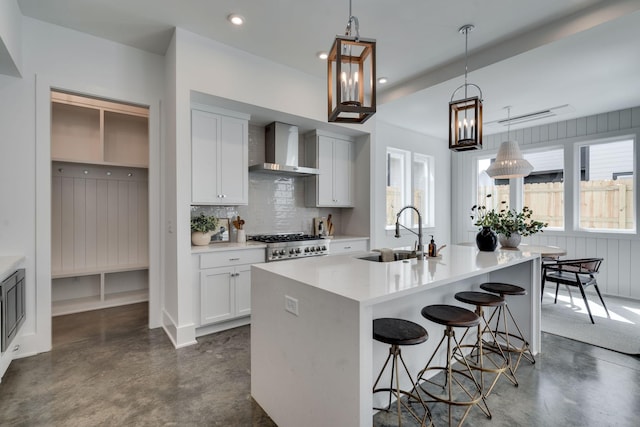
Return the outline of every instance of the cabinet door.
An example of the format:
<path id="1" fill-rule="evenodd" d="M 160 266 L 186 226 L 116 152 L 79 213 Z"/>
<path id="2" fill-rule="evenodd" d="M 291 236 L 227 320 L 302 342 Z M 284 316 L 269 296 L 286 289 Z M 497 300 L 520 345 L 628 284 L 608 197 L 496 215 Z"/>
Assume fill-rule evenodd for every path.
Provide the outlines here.
<path id="1" fill-rule="evenodd" d="M 204 325 L 234 318 L 235 300 L 233 285 L 233 279 L 234 267 L 228 268 L 220 268 L 205 270 L 201 272 L 200 288 L 201 306 L 201 315 L 200 324 Z"/>
<path id="2" fill-rule="evenodd" d="M 333 185 L 334 181 L 333 176 L 333 139 L 323 136 L 318 136 L 317 159 L 317 166 L 320 171 L 317 186 L 317 202 L 318 206 L 334 206 L 335 204 L 333 190 Z"/>
<path id="3" fill-rule="evenodd" d="M 218 168 L 216 165 L 220 153 L 218 143 L 220 128 L 220 116 L 210 113 L 198 110 L 192 110 L 192 124 L 191 128 L 192 138 L 191 144 L 192 156 L 192 203 L 219 203 L 218 181 L 217 176 Z"/>
<path id="4" fill-rule="evenodd" d="M 236 312 L 236 316 L 245 316 L 251 313 L 251 265 L 236 266 L 235 275 L 235 292 Z"/>
<path id="5" fill-rule="evenodd" d="M 333 197 L 334 205 L 339 206 L 353 206 L 352 190 L 353 186 L 352 177 L 353 169 L 352 142 L 337 139 L 333 139 Z"/>
<path id="6" fill-rule="evenodd" d="M 219 201 L 222 204 L 231 204 L 235 205 L 248 203 L 248 121 L 230 117 L 221 116 L 220 149 L 220 156 L 218 164 L 219 176 L 219 191 L 222 197 Z"/>

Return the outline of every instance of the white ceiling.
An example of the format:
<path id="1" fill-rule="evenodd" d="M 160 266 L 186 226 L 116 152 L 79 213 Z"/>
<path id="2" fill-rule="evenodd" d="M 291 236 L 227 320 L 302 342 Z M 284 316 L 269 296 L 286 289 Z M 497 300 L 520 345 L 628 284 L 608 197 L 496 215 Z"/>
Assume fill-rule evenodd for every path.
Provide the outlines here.
<path id="1" fill-rule="evenodd" d="M 377 73 L 390 79 L 390 84 L 379 88 L 378 119 L 441 138 L 447 138 L 448 103 L 454 89 L 464 82 L 464 37 L 457 32 L 460 26 L 471 23 L 477 28 L 469 35 L 469 81 L 480 86 L 483 90 L 485 123 L 506 117 L 505 105 L 512 106 L 511 115 L 518 115 L 568 103 L 572 107 L 560 116 L 523 124 L 528 126 L 640 105 L 640 0 L 519 0 L 404 0 L 400 1 L 352 0 L 352 13 L 359 18 L 361 36 L 377 39 Z M 22 13 L 28 16 L 164 55 L 175 26 L 320 77 L 325 77 L 326 64 L 315 57 L 317 52 L 329 49 L 335 35 L 343 33 L 348 19 L 349 0 L 179 0 L 17 0 Z M 225 19 L 231 12 L 245 16 L 246 24 L 240 28 L 231 26 Z M 506 130 L 500 124 L 486 127 L 485 134 Z"/>

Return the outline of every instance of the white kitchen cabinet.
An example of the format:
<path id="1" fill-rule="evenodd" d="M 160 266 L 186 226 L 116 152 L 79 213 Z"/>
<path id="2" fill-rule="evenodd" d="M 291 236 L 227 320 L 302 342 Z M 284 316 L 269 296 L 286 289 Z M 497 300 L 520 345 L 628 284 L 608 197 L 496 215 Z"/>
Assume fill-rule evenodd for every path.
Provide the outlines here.
<path id="1" fill-rule="evenodd" d="M 51 91 L 51 158 L 55 161 L 138 167 L 147 168 L 149 155 L 148 108 L 114 102 L 65 93 Z"/>
<path id="2" fill-rule="evenodd" d="M 368 251 L 369 242 L 369 238 L 337 238 L 331 241 L 331 255 L 336 255 L 357 252 L 364 252 Z"/>
<path id="3" fill-rule="evenodd" d="M 226 115 L 198 108 L 192 108 L 191 112 L 192 182 L 192 203 L 202 205 L 246 205 L 248 201 L 248 116 L 228 112 L 235 115 Z"/>
<path id="4" fill-rule="evenodd" d="M 347 137 L 326 134 L 315 131 L 305 135 L 305 146 L 306 164 L 319 169 L 321 174 L 306 179 L 305 193 L 305 204 L 310 207 L 353 207 L 354 201 L 354 148 L 353 141 Z"/>
<path id="5" fill-rule="evenodd" d="M 228 328 L 239 326 L 237 322 L 231 322 L 238 319 L 245 318 L 251 314 L 251 264 L 265 262 L 265 257 L 264 247 L 259 249 L 247 249 L 228 251 L 218 251 L 199 255 L 200 315 L 199 327 L 228 322 Z M 215 330 L 222 330 L 227 328 L 218 326 Z"/>
<path id="6" fill-rule="evenodd" d="M 201 314 L 200 324 L 205 325 L 232 319 L 239 317 L 250 315 L 250 264 L 236 267 L 227 267 L 203 270 L 201 273 Z"/>

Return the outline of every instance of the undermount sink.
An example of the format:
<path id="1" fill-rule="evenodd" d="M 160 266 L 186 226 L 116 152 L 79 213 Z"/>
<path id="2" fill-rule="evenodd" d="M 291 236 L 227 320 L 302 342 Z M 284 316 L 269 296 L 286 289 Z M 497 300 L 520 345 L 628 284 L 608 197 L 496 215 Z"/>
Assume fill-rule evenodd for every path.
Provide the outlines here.
<path id="1" fill-rule="evenodd" d="M 394 250 L 393 253 L 394 257 L 394 261 L 405 260 L 405 259 L 416 258 L 416 254 L 414 251 L 406 250 Z M 369 254 L 363 257 L 358 257 L 358 259 L 375 262 L 382 262 L 382 258 L 381 254 L 377 253 L 372 253 L 374 254 Z"/>

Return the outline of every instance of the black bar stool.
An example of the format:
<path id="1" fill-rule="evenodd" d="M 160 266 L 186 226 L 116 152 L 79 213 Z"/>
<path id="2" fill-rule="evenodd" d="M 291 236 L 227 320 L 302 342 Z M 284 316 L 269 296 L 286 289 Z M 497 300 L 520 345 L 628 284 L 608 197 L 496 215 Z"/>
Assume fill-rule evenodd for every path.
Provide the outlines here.
<path id="1" fill-rule="evenodd" d="M 373 339 L 391 345 L 388 356 L 373 386 L 373 393 L 384 392 L 389 392 L 389 400 L 387 408 L 373 408 L 379 410 L 390 411 L 392 395 L 396 398 L 398 418 L 398 425 L 402 427 L 402 407 L 419 422 L 421 426 L 426 426 L 426 419 L 430 420 L 428 426 L 432 426 L 431 415 L 427 406 L 417 391 L 417 385 L 412 379 L 412 377 L 401 355 L 400 345 L 415 345 L 425 342 L 428 338 L 428 334 L 425 328 L 418 324 L 407 320 L 392 318 L 373 319 Z M 390 360 L 392 361 L 390 382 L 388 388 L 376 388 Z M 402 365 L 412 387 L 410 391 L 402 390 L 400 386 L 400 375 L 398 359 Z M 424 416 L 420 417 L 411 406 L 412 400 L 421 404 L 424 410 Z M 402 395 L 409 397 L 406 402 L 401 399 Z"/>
<path id="2" fill-rule="evenodd" d="M 471 348 L 470 352 L 465 356 L 471 367 L 480 372 L 480 384 L 486 398 L 488 397 L 502 373 L 517 387 L 518 383 L 512 370 L 507 357 L 500 346 L 493 345 L 497 340 L 485 316 L 484 307 L 492 307 L 498 309 L 504 306 L 505 302 L 504 298 L 490 293 L 471 291 L 463 291 L 455 294 L 455 299 L 464 303 L 475 305 L 476 309 L 475 312 L 483 321 L 477 325 L 476 341 L 472 344 L 462 345 L 463 348 Z M 485 388 L 485 373 L 496 374 L 489 386 Z M 486 347 L 484 337 L 487 333 L 491 339 Z M 468 329 L 460 340 L 464 342 L 466 336 L 470 329 Z"/>
<path id="3" fill-rule="evenodd" d="M 529 343 L 525 338 L 509 308 L 505 298 L 505 304 L 497 309 L 494 313 L 496 316 L 495 326 L 493 330 L 495 336 L 505 341 L 502 344 L 496 341 L 495 345 L 501 347 L 507 354 L 508 360 L 511 365 L 512 372 L 515 374 L 523 356 L 533 364 L 535 364 L 535 359 L 531 351 Z M 523 288 L 519 286 L 505 283 L 493 282 L 488 282 L 480 285 L 480 288 L 491 293 L 498 294 L 502 297 L 509 296 L 519 296 L 526 295 L 527 291 Z M 508 323 L 507 314 L 518 332 L 510 332 L 508 328 Z M 511 356 L 512 352 L 518 355 L 514 364 Z M 504 330 L 500 330 L 500 318 L 502 317 Z M 488 320 L 491 324 L 492 319 Z"/>
<path id="4" fill-rule="evenodd" d="M 471 367 L 462 353 L 461 346 L 455 335 L 453 328 L 458 327 L 468 328 L 477 327 L 480 323 L 480 318 L 473 312 L 464 308 L 450 305 L 428 305 L 421 310 L 422 316 L 435 323 L 445 326 L 444 334 L 437 347 L 429 359 L 423 370 L 418 373 L 417 381 L 422 391 L 433 400 L 425 400 L 425 402 L 440 402 L 448 405 L 449 426 L 452 426 L 453 416 L 452 410 L 454 406 L 463 406 L 467 407 L 460 420 L 458 426 L 462 425 L 472 407 L 477 405 L 487 417 L 492 418 L 480 385 L 473 374 Z M 446 339 L 447 350 L 445 366 L 432 366 L 433 361 Z M 443 385 L 429 378 L 439 373 L 443 373 L 445 377 Z M 453 366 L 457 358 L 461 362 L 461 366 Z M 438 395 L 431 385 L 441 389 Z"/>

